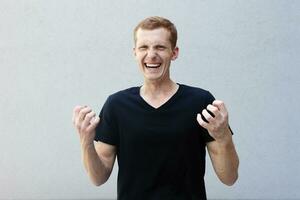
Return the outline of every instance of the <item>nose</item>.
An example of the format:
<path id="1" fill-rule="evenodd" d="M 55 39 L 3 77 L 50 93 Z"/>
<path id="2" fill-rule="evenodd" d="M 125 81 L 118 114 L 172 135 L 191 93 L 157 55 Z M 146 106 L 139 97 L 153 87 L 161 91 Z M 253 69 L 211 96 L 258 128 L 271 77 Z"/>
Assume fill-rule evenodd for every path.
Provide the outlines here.
<path id="1" fill-rule="evenodd" d="M 155 49 L 150 48 L 147 52 L 147 57 L 152 60 L 153 60 L 157 57 L 157 53 Z"/>

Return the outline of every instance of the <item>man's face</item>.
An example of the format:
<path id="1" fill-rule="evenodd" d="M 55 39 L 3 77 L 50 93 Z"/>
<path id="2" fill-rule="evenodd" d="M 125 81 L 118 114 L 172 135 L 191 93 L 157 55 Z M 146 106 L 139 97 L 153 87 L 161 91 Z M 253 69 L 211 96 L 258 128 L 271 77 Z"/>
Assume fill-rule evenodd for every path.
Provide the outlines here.
<path id="1" fill-rule="evenodd" d="M 169 69 L 171 61 L 176 59 L 178 55 L 178 49 L 176 46 L 173 50 L 169 39 L 170 35 L 169 31 L 163 28 L 157 28 L 159 29 L 150 30 L 138 29 L 136 36 L 136 42 L 134 50 L 134 54 L 146 81 L 162 81 L 169 78 Z"/>

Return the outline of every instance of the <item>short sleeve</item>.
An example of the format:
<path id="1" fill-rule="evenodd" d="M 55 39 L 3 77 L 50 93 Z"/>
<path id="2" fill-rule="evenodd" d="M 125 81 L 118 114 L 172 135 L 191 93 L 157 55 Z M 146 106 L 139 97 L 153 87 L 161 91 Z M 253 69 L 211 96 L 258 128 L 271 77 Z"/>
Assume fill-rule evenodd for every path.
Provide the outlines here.
<path id="1" fill-rule="evenodd" d="M 112 99 L 111 101 L 111 96 L 109 96 L 102 108 L 99 115 L 100 118 L 100 122 L 96 128 L 95 142 L 96 141 L 100 141 L 109 144 L 114 145 L 118 145 L 119 141 L 119 137 L 117 125 L 116 117 L 114 114 L 113 106 L 114 107 Z"/>

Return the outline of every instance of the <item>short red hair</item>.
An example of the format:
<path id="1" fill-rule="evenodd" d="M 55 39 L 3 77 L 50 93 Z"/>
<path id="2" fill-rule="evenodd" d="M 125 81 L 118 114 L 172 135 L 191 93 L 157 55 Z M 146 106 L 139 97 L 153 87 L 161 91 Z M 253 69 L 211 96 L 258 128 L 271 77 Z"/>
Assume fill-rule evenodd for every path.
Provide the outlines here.
<path id="1" fill-rule="evenodd" d="M 153 30 L 159 28 L 164 28 L 170 32 L 170 40 L 172 48 L 173 50 L 176 46 L 177 40 L 177 30 L 174 24 L 169 20 L 165 18 L 156 16 L 151 16 L 153 17 L 149 17 L 143 20 L 135 27 L 134 32 L 134 40 L 135 44 L 136 44 L 136 39 L 137 41 L 136 34 L 138 30 L 138 29 Z"/>

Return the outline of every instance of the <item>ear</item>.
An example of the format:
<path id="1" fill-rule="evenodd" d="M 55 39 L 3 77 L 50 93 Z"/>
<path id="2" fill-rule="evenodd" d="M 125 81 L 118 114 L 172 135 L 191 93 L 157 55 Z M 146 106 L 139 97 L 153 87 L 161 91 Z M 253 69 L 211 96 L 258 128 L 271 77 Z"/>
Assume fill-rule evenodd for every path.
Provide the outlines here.
<path id="1" fill-rule="evenodd" d="M 177 47 L 175 47 L 172 52 L 173 54 L 171 59 L 173 60 L 177 59 L 177 58 L 179 54 L 179 48 Z"/>
<path id="2" fill-rule="evenodd" d="M 136 56 L 136 49 L 137 48 L 133 47 L 133 54 L 135 58 Z"/>

